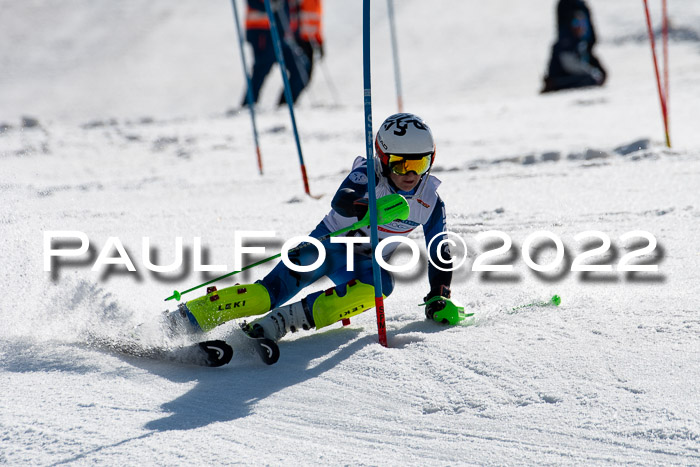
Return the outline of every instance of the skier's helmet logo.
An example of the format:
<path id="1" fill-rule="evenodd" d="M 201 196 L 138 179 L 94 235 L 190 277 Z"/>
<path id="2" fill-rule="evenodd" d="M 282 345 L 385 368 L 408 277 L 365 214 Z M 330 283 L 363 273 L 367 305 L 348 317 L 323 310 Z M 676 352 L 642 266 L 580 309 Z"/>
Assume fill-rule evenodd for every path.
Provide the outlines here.
<path id="1" fill-rule="evenodd" d="M 419 116 L 409 113 L 392 114 L 381 124 L 375 139 L 375 149 L 383 168 L 388 168 L 390 156 L 404 157 L 408 159 L 418 159 L 423 157 L 430 156 L 430 167 L 434 163 L 435 155 L 435 147 L 432 132 L 427 124 Z"/>
<path id="2" fill-rule="evenodd" d="M 393 133 L 398 136 L 402 136 L 406 135 L 409 124 L 413 124 L 417 130 L 428 130 L 427 125 L 418 117 L 412 114 L 396 114 L 387 118 L 382 125 L 385 131 L 391 130 L 393 127 Z"/>

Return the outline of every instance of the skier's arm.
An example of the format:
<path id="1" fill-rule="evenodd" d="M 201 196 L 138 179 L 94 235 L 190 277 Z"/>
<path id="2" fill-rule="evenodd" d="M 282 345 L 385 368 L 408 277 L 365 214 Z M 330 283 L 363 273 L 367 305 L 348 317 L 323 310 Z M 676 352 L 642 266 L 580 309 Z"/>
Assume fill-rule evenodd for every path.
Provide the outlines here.
<path id="1" fill-rule="evenodd" d="M 341 185 L 331 202 L 331 207 L 339 214 L 344 217 L 354 217 L 363 218 L 367 210 L 367 201 L 363 199 L 367 193 L 367 184 L 366 167 L 359 167 L 351 172 Z"/>
<path id="2" fill-rule="evenodd" d="M 443 202 L 438 196 L 438 201 L 428 221 L 423 225 L 428 253 L 432 261 L 428 267 L 430 290 L 428 294 L 424 299 L 425 305 L 425 314 L 428 319 L 455 324 L 460 320 L 454 322 L 437 313 L 445 309 L 449 305 L 451 309 L 458 310 L 450 300 L 451 294 L 450 287 L 452 275 L 451 271 L 440 270 L 448 269 L 452 266 L 449 245 L 445 242 L 438 249 L 438 245 L 446 236 L 445 206 Z M 434 265 L 438 266 L 442 269 L 439 269 Z"/>
<path id="3" fill-rule="evenodd" d="M 565 71 L 571 74 L 578 75 L 587 75 L 594 79 L 598 83 L 602 83 L 602 72 L 588 63 L 580 59 L 580 58 L 576 53 L 567 51 L 560 52 L 560 62 Z"/>
<path id="4" fill-rule="evenodd" d="M 430 291 L 427 298 L 431 298 L 435 296 L 445 296 L 449 299 L 449 289 L 452 277 L 452 271 L 442 271 L 433 265 L 436 265 L 443 269 L 447 269 L 452 266 L 450 249 L 448 243 L 443 243 L 438 251 L 438 244 L 447 236 L 443 233 L 446 231 L 445 208 L 444 202 L 438 197 L 437 202 L 429 219 L 423 226 L 425 237 L 426 245 L 429 249 L 428 254 L 431 260 L 428 267 L 428 275 L 430 286 Z M 431 245 L 431 240 L 437 236 Z"/>

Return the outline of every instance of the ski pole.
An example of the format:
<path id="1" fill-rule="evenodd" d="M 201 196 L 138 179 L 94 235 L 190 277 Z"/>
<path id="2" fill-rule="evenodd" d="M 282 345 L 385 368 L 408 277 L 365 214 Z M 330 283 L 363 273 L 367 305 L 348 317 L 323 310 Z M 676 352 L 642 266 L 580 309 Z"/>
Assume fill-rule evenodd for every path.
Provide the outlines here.
<path id="1" fill-rule="evenodd" d="M 378 219 L 381 225 L 387 224 L 397 219 L 406 220 L 410 213 L 410 208 L 407 201 L 402 195 L 397 194 L 393 194 L 380 198 L 377 202 Z M 178 302 L 183 295 L 190 292 L 228 277 L 253 268 L 257 266 L 281 257 L 282 252 L 244 267 L 240 270 L 231 272 L 181 292 L 175 290 L 171 296 L 165 299 L 166 302 L 175 298 Z M 319 237 L 315 239 L 322 242 L 328 239 L 356 229 L 368 226 L 370 222 L 369 211 L 363 218 L 349 226 Z M 307 246 L 309 243 L 303 243 L 287 251 L 287 254 L 301 249 Z"/>
<path id="2" fill-rule="evenodd" d="M 510 311 L 515 311 L 524 308 L 538 306 L 547 306 L 551 304 L 556 305 L 554 306 L 559 306 L 561 302 L 561 299 L 559 295 L 554 295 L 549 301 L 535 302 L 515 307 Z"/>
<path id="3" fill-rule="evenodd" d="M 331 77 L 327 67 L 325 59 L 323 57 L 319 60 L 323 76 L 331 94 L 334 104 L 336 107 L 340 106 L 340 101 L 338 92 L 336 87 Z"/>
<path id="4" fill-rule="evenodd" d="M 244 49 L 244 42 L 242 32 L 240 27 L 238 10 L 236 0 L 232 0 L 234 20 L 239 41 L 239 45 L 244 74 L 246 79 L 247 86 L 246 97 L 250 114 L 257 157 L 259 172 L 262 176 L 263 172 L 263 167 L 258 135 L 253 98 L 252 93 L 252 85 L 250 76 L 247 70 L 248 70 Z"/>
<path id="5" fill-rule="evenodd" d="M 299 160 L 304 188 L 306 194 L 313 197 L 310 192 L 309 184 L 303 157 L 300 140 L 297 128 L 292 99 L 292 94 L 282 49 L 280 36 L 275 17 L 270 0 L 264 0 L 265 7 L 269 20 L 274 52 L 281 71 L 284 88 L 284 93 L 288 106 Z"/>

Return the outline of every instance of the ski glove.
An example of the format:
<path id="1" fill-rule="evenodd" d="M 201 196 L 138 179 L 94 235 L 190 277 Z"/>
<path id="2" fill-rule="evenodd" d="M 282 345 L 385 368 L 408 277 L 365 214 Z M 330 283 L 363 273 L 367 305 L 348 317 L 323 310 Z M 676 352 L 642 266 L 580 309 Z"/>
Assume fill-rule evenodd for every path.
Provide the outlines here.
<path id="1" fill-rule="evenodd" d="M 433 288 L 424 298 L 425 311 L 426 317 L 428 319 L 433 320 L 435 313 L 445 308 L 446 304 L 445 300 L 451 298 L 451 291 L 448 286 L 441 285 L 436 288 Z"/>
<path id="2" fill-rule="evenodd" d="M 354 216 L 356 216 L 358 220 L 362 220 L 367 214 L 369 209 L 368 201 L 369 200 L 365 198 L 361 198 L 354 201 L 352 207 L 353 212 Z"/>
<path id="3" fill-rule="evenodd" d="M 450 298 L 451 292 L 449 288 L 445 286 L 441 286 L 438 292 L 431 291 L 424 299 L 424 304 L 426 317 L 431 320 L 441 323 L 455 325 L 467 318 L 473 316 L 474 313 L 464 314 L 464 308 L 456 305 Z"/>
<path id="4" fill-rule="evenodd" d="M 401 194 L 390 194 L 377 199 L 376 203 L 377 211 L 377 221 L 378 225 L 383 225 L 388 224 L 396 220 L 407 220 L 410 215 L 410 207 L 407 200 Z M 370 224 L 368 199 L 359 199 L 353 202 L 354 213 L 358 216 L 358 219 L 366 225 Z M 362 218 L 359 217 L 364 212 Z"/>

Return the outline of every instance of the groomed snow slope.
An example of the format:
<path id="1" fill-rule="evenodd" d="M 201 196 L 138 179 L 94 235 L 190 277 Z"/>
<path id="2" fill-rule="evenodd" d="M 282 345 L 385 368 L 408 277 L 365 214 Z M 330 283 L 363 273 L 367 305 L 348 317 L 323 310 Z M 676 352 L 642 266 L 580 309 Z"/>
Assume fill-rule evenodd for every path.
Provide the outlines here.
<path id="1" fill-rule="evenodd" d="M 102 464 L 185 464 L 460 465 L 468 464 L 691 465 L 700 463 L 700 320 L 698 316 L 700 139 L 697 104 L 700 100 L 700 4 L 692 0 L 671 1 L 671 116 L 673 149 L 665 148 L 641 2 L 590 0 L 600 38 L 599 53 L 611 76 L 605 88 L 538 96 L 554 31 L 554 1 L 396 1 L 406 108 L 428 120 L 439 144 L 435 173 L 448 208 L 448 227 L 467 241 L 468 259 L 454 275 L 453 296 L 477 317 L 473 326 L 446 327 L 425 321 L 419 304 L 428 288 L 424 265 L 397 277 L 397 289 L 386 301 L 389 349 L 378 345 L 374 312 L 364 313 L 347 327 L 295 334 L 281 341 L 282 359 L 272 367 L 263 366 L 232 323 L 212 332 L 238 348 L 232 363 L 216 370 L 113 354 L 96 348 L 94 339 L 136 334 L 146 346 L 177 344 L 162 334 L 158 321 L 167 296 L 211 277 L 191 272 L 194 237 L 201 237 L 209 264 L 233 265 L 233 231 L 275 230 L 276 238 L 264 244 L 271 256 L 287 238 L 308 233 L 328 210 L 330 199 L 355 157 L 364 154 L 362 93 L 361 2 L 326 1 L 327 56 L 295 110 L 312 191 L 320 200 L 304 196 L 287 110 L 273 108 L 281 82 L 275 69 L 264 89 L 258 116 L 265 175 L 258 175 L 248 114 L 224 115 L 240 100 L 243 84 L 229 2 L 124 1 L 114 5 L 72 0 L 59 4 L 43 1 L 1 2 L 0 99 L 0 243 L 2 298 L 0 302 L 0 463 L 11 465 Z M 647 243 L 640 238 L 621 240 L 626 231 L 649 231 L 659 244 L 640 260 L 660 266 L 657 273 L 582 273 L 569 271 L 574 257 L 601 244 L 575 235 L 592 229 L 606 233 L 612 241 L 610 252 L 596 261 L 616 266 L 624 254 Z M 375 123 L 396 110 L 385 3 L 373 2 L 373 95 Z M 89 235 L 89 254 L 44 273 L 43 231 L 76 229 Z M 535 273 L 520 256 L 527 236 L 542 229 L 555 233 L 567 248 L 563 264 L 551 273 Z M 514 265 L 513 274 L 471 272 L 476 255 L 498 245 L 476 240 L 477 233 L 500 229 L 513 239 L 513 248 L 498 260 Z M 151 274 L 142 261 L 142 237 L 149 237 L 161 265 L 173 261 L 175 237 L 184 238 L 186 267 L 173 274 Z M 119 237 L 138 272 L 91 266 L 110 237 Z M 532 252 L 541 265 L 555 258 L 549 243 Z M 557 293 L 563 305 L 512 308 L 547 299 Z M 260 278 L 273 265 L 264 265 L 236 279 L 245 282 Z M 20 128 L 22 115 L 38 118 L 37 127 Z"/>

